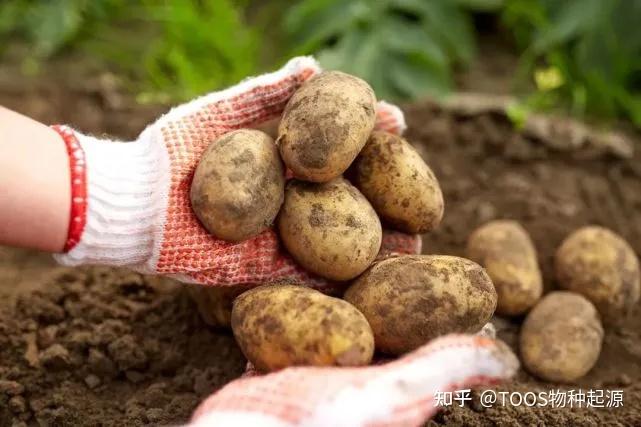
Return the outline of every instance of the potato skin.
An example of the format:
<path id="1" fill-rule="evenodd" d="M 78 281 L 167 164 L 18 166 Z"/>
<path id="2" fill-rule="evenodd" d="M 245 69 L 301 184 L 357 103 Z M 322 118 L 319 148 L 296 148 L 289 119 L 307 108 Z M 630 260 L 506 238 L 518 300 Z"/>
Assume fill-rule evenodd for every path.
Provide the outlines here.
<path id="1" fill-rule="evenodd" d="M 564 240 L 555 255 L 555 270 L 558 283 L 561 288 L 582 294 L 595 305 L 605 323 L 612 325 L 621 324 L 639 300 L 640 292 L 640 278 L 639 263 L 634 251 L 624 239 L 608 229 L 597 226 L 588 226 L 576 230 Z"/>
<path id="2" fill-rule="evenodd" d="M 241 349 L 247 358 L 258 369 L 264 372 L 277 370 L 290 366 L 304 365 L 323 366 L 357 366 L 370 364 L 374 349 L 374 341 L 371 329 L 365 318 L 355 307 L 340 299 L 327 296 L 317 291 L 297 285 L 277 284 L 258 287 L 242 294 L 234 302 L 231 320 L 232 330 Z"/>
<path id="3" fill-rule="evenodd" d="M 523 364 L 528 371 L 545 380 L 556 382 L 572 382 L 585 375 L 594 365 L 598 359 L 601 350 L 604 333 L 598 313 L 593 304 L 581 295 L 565 291 L 556 291 L 548 294 L 530 311 L 523 324 L 520 335 L 520 348 Z"/>
<path id="4" fill-rule="evenodd" d="M 371 87 L 364 81 L 356 77 L 337 71 L 326 71 L 312 78 L 294 93 L 285 108 L 279 127 L 278 142 L 282 159 L 298 179 L 315 182 L 326 182 L 339 176 L 348 168 L 365 144 L 375 124 L 375 96 Z"/>
<path id="5" fill-rule="evenodd" d="M 196 304 L 198 311 L 205 323 L 211 326 L 226 329 L 231 328 L 231 314 L 233 302 L 237 296 L 251 288 L 250 286 L 244 286 L 240 285 L 217 287 L 211 287 L 199 285 L 188 285 L 187 288 L 189 295 Z"/>
<path id="6" fill-rule="evenodd" d="M 413 147 L 404 139 L 388 132 L 374 131 L 350 170 L 355 184 L 370 202 L 383 221 L 395 229 L 409 233 L 425 233 L 437 227 L 443 217 L 444 205 L 443 195 L 439 184 L 432 171 Z"/>
<path id="7" fill-rule="evenodd" d="M 317 184 L 293 180 L 287 183 L 284 203 L 277 221 L 280 235 L 285 246 L 294 259 L 304 268 L 320 276 L 333 280 L 343 281 L 354 278 L 364 271 L 374 260 L 381 246 L 382 238 L 382 229 L 380 221 L 372 207 L 363 195 L 345 179 L 338 178 L 327 183 Z"/>
<path id="8" fill-rule="evenodd" d="M 471 260 L 483 266 L 492 280 L 498 294 L 497 313 L 510 316 L 522 314 L 534 306 L 541 297 L 543 290 L 542 276 L 538 264 L 536 250 L 527 232 L 518 222 L 509 220 L 495 220 L 487 223 L 476 229 L 469 237 L 466 250 L 466 256 Z"/>
<path id="9" fill-rule="evenodd" d="M 196 168 L 191 186 L 190 197 L 193 210 L 203 226 L 217 238 L 237 242 L 253 237 L 268 228 L 273 222 L 283 201 L 285 179 L 283 166 L 273 139 L 266 134 L 257 130 L 241 129 L 224 135 L 209 145 Z"/>
<path id="10" fill-rule="evenodd" d="M 479 265 L 467 259 L 452 256 L 434 255 L 407 255 L 387 259 L 376 263 L 350 286 L 343 297 L 365 315 L 373 330 L 377 349 L 384 352 L 399 355 L 415 349 L 436 337 L 450 333 L 477 333 L 487 322 L 495 311 L 497 297 L 496 292 L 489 277 Z"/>

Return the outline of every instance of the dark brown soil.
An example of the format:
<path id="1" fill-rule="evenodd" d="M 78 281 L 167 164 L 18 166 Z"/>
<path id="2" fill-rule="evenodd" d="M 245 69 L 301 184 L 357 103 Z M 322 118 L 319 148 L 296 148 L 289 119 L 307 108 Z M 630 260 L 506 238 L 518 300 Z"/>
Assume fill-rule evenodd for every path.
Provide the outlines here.
<path id="1" fill-rule="evenodd" d="M 119 425 L 168 424 L 185 422 L 199 400 L 241 372 L 245 362 L 229 334 L 211 331 L 197 316 L 196 309 L 182 286 L 166 280 L 146 277 L 117 269 L 95 268 L 71 269 L 54 266 L 47 256 L 29 251 L 0 248 L 0 298 L 4 299 L 0 311 L 0 426 L 22 425 Z M 515 131 L 504 115 L 487 111 L 463 116 L 426 103 L 408 107 L 409 139 L 417 143 L 441 182 L 446 202 L 443 225 L 424 239 L 424 252 L 462 255 L 466 239 L 475 226 L 493 218 L 518 219 L 530 233 L 538 250 L 547 290 L 555 287 L 550 264 L 555 249 L 567 233 L 585 224 L 601 224 L 625 236 L 637 253 L 641 253 L 641 156 L 626 160 L 588 149 L 558 150 Z M 535 425 L 641 425 L 641 311 L 637 308 L 622 327 L 607 330 L 603 352 L 597 366 L 578 384 L 565 387 L 623 389 L 624 407 L 616 409 L 533 408 L 505 406 L 485 410 L 477 403 L 441 411 L 430 424 L 500 426 Z M 67 122 L 86 132 L 132 138 L 162 107 L 138 107 L 110 84 L 109 77 L 79 77 L 80 85 L 56 80 L 55 73 L 46 86 L 33 81 L 20 84 L 0 72 L 0 103 L 49 123 Z M 517 391 L 548 391 L 561 386 L 537 381 L 522 371 L 515 380 L 501 389 Z M 514 346 L 520 320 L 496 319 L 500 336 Z"/>

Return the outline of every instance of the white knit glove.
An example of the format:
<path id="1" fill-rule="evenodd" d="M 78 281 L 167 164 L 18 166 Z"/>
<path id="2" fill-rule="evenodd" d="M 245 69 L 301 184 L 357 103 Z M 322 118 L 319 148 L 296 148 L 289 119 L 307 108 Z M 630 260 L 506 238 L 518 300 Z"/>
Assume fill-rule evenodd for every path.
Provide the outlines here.
<path id="1" fill-rule="evenodd" d="M 438 410 L 436 395 L 486 384 L 495 384 L 513 376 L 518 368 L 518 360 L 504 343 L 479 336 L 452 335 L 437 339 L 395 361 L 381 365 L 355 368 L 339 367 L 294 367 L 263 376 L 249 376 L 233 381 L 205 400 L 194 413 L 190 427 L 226 427 L 231 426 L 280 427 L 307 426 L 311 427 L 420 426 Z"/>
<path id="2" fill-rule="evenodd" d="M 214 238 L 200 224 L 190 206 L 189 189 L 194 170 L 205 148 L 222 134 L 241 128 L 256 127 L 279 118 L 288 100 L 301 84 L 321 70 L 311 57 L 292 58 L 280 71 L 247 80 L 229 89 L 207 95 L 175 108 L 145 129 L 135 142 L 121 143 L 87 136 L 63 126 L 54 127 L 63 137 L 69 150 L 72 176 L 72 214 L 66 251 L 55 258 L 64 265 L 101 264 L 129 267 L 140 272 L 170 275 L 184 282 L 217 285 L 258 284 L 280 279 L 293 279 L 322 289 L 333 285 L 304 271 L 282 250 L 275 232 L 270 229 L 251 239 L 238 243 L 230 243 Z M 386 232 L 383 241 L 383 252 L 417 253 L 421 250 L 419 237 L 395 232 Z M 402 112 L 395 106 L 380 101 L 377 111 L 377 128 L 399 133 L 406 128 Z"/>

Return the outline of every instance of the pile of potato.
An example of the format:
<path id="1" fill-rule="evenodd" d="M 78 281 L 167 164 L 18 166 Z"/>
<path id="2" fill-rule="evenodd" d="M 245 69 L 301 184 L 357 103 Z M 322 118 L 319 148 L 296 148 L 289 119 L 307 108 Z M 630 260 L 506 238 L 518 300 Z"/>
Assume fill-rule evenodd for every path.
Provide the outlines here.
<path id="1" fill-rule="evenodd" d="M 527 314 L 521 328 L 519 344 L 522 362 L 527 370 L 545 380 L 556 382 L 572 382 L 585 375 L 597 363 L 603 342 L 605 325 L 616 325 L 624 321 L 639 300 L 640 288 L 640 274 L 638 261 L 633 250 L 625 240 L 608 229 L 596 226 L 583 227 L 570 234 L 558 249 L 554 259 L 557 285 L 564 290 L 551 292 L 542 298 L 543 286 L 535 249 L 527 232 L 517 222 L 500 220 L 488 223 L 475 230 L 468 239 L 467 256 L 485 267 L 496 288 L 498 296 L 497 314 L 510 316 Z"/>
<path id="2" fill-rule="evenodd" d="M 193 295 L 205 320 L 212 325 L 231 327 L 241 350 L 257 369 L 266 372 L 296 365 L 357 366 L 370 364 L 375 351 L 397 356 L 413 350 L 442 334 L 479 332 L 493 315 L 526 316 L 521 333 L 521 356 L 526 368 L 543 379 L 569 382 L 585 374 L 597 361 L 603 338 L 601 321 L 614 322 L 624 317 L 639 299 L 639 265 L 632 249 L 616 234 L 598 227 L 587 227 L 572 234 L 560 247 L 556 257 L 558 282 L 566 291 L 553 292 L 542 298 L 543 283 L 534 246 L 526 230 L 514 221 L 494 221 L 474 230 L 468 241 L 465 258 L 440 255 L 401 255 L 375 261 L 381 247 L 383 227 L 409 233 L 424 233 L 434 229 L 443 218 L 443 195 L 433 172 L 408 142 L 393 134 L 373 130 L 376 100 L 372 89 L 361 79 L 339 72 L 324 72 L 305 83 L 290 99 L 281 118 L 276 141 L 262 131 L 245 129 L 225 134 L 207 148 L 195 172 L 190 193 L 193 210 L 205 228 L 216 237 L 235 243 L 250 238 L 274 225 L 285 248 L 303 268 L 326 279 L 346 283 L 342 300 L 296 284 L 275 283 L 252 288 L 192 288 Z M 294 179 L 284 179 L 288 169 Z"/>
<path id="3" fill-rule="evenodd" d="M 207 148 L 195 172 L 190 194 L 193 209 L 203 226 L 215 237 L 234 242 L 251 238 L 274 224 L 282 243 L 294 259 L 308 271 L 330 280 L 349 283 L 343 300 L 294 284 L 275 283 L 251 289 L 191 289 L 206 322 L 231 327 L 244 354 L 259 370 L 270 371 L 293 365 L 329 365 L 354 366 L 370 364 L 375 349 L 396 355 L 415 349 L 438 335 L 456 332 L 478 332 L 492 316 L 496 305 L 496 293 L 489 277 L 478 264 L 462 258 L 435 255 L 393 257 L 374 263 L 381 247 L 383 227 L 409 233 L 425 233 L 437 227 L 443 215 L 443 195 L 432 171 L 408 142 L 393 134 L 374 130 L 376 98 L 366 82 L 341 72 L 324 72 L 304 84 L 290 99 L 281 118 L 276 142 L 263 131 L 245 129 L 225 134 Z M 295 177 L 286 182 L 286 169 Z"/>

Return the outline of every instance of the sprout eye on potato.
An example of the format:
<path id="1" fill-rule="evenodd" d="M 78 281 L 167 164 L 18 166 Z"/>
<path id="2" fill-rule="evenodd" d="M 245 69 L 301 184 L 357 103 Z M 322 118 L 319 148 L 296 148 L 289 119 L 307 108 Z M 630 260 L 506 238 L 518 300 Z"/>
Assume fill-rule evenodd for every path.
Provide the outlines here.
<path id="1" fill-rule="evenodd" d="M 226 134 L 209 145 L 196 168 L 191 186 L 190 197 L 193 210 L 205 229 L 218 238 L 231 241 L 242 241 L 254 236 L 266 229 L 272 224 L 284 199 L 284 169 L 275 142 L 265 133 L 255 130 L 244 129 Z"/>
<path id="2" fill-rule="evenodd" d="M 357 366 L 370 364 L 373 355 L 374 343 L 372 331 L 365 317 L 354 307 L 345 301 L 325 295 L 312 289 L 294 285 L 265 285 L 241 294 L 234 302 L 231 319 L 232 329 L 241 349 L 250 362 L 258 369 L 265 372 L 277 370 L 290 366 L 303 365 L 326 366 L 332 365 L 345 366 Z"/>
<path id="3" fill-rule="evenodd" d="M 604 333 L 598 313 L 592 303 L 581 295 L 565 291 L 556 291 L 548 294 L 530 311 L 522 326 L 520 337 L 520 347 L 523 363 L 528 371 L 545 380 L 557 382 L 572 382 L 585 375 L 594 365 L 598 359 L 601 349 Z"/>
<path id="4" fill-rule="evenodd" d="M 469 260 L 452 256 L 428 255 L 407 255 L 378 262 L 353 283 L 346 292 L 344 298 L 364 314 L 374 331 L 376 346 L 380 351 L 399 355 L 417 348 L 432 339 L 448 333 L 476 333 L 483 327 L 494 313 L 497 297 L 493 284 L 483 268 Z"/>
<path id="5" fill-rule="evenodd" d="M 558 283 L 560 287 L 583 295 L 593 303 L 607 324 L 620 324 L 628 315 L 632 309 L 638 303 L 640 294 L 640 274 L 638 260 L 633 250 L 625 240 L 610 230 L 596 226 L 589 226 L 577 230 L 568 236 L 558 249 L 555 258 L 555 268 Z"/>
<path id="6" fill-rule="evenodd" d="M 393 228 L 409 233 L 424 233 L 434 229 L 441 221 L 444 209 L 443 194 L 433 172 L 411 145 L 401 137 L 387 132 L 374 131 L 349 172 L 353 172 L 355 184 L 366 197 L 383 220 Z"/>
<path id="7" fill-rule="evenodd" d="M 374 126 L 375 120 L 375 95 L 370 86 L 359 78 L 337 71 L 326 71 L 312 78 L 294 93 L 285 108 L 279 127 L 278 143 L 283 160 L 297 179 L 315 182 L 326 182 L 339 176 L 348 168 L 365 144 Z"/>
<path id="8" fill-rule="evenodd" d="M 467 257 L 483 266 L 494 283 L 498 296 L 497 313 L 505 315 L 517 315 L 522 314 L 531 308 L 541 297 L 543 290 L 543 285 L 535 248 L 526 230 L 518 222 L 507 220 L 498 220 L 489 222 L 478 228 L 471 234 L 468 240 L 466 252 Z"/>
<path id="9" fill-rule="evenodd" d="M 360 274 L 372 263 L 379 251 L 382 239 L 382 227 L 376 214 L 363 195 L 345 179 L 339 178 L 326 183 L 316 184 L 293 180 L 288 183 L 284 203 L 277 221 L 281 238 L 288 251 L 298 263 L 306 269 L 318 275 L 329 279 L 341 281 L 352 279 Z"/>

